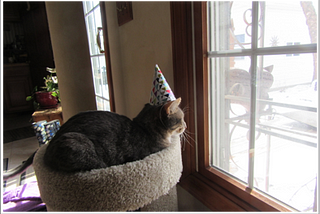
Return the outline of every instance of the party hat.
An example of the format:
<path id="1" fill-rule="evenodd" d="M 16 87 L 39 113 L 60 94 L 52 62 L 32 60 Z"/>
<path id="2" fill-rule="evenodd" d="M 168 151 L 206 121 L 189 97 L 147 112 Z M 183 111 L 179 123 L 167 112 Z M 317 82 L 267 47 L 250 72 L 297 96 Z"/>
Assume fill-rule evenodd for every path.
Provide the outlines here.
<path id="1" fill-rule="evenodd" d="M 156 65 L 155 68 L 155 72 L 154 76 L 153 85 L 151 92 L 150 100 L 150 104 L 154 105 L 158 105 L 163 104 L 169 101 L 176 100 L 176 99 L 170 87 L 165 78 L 158 65 Z"/>

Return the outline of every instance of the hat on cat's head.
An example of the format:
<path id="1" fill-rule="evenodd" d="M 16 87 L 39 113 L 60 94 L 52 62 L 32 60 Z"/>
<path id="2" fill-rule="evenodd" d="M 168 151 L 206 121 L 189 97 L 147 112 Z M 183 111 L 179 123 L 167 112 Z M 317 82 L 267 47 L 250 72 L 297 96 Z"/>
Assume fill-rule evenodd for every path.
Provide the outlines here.
<path id="1" fill-rule="evenodd" d="M 154 76 L 153 85 L 151 92 L 150 100 L 150 104 L 154 105 L 158 105 L 163 104 L 169 101 L 176 100 L 176 99 L 170 87 L 165 78 L 158 65 L 156 65 L 155 68 L 155 72 Z"/>

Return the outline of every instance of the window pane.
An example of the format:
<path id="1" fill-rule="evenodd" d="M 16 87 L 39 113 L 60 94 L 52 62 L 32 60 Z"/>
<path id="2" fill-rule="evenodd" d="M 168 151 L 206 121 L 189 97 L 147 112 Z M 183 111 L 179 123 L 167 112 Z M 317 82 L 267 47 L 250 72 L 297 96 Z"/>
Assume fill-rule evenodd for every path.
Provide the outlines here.
<path id="1" fill-rule="evenodd" d="M 285 55 L 265 56 L 259 60 L 264 61 L 263 70 L 258 71 L 257 80 L 257 96 L 256 113 L 254 186 L 259 189 L 300 210 L 306 210 L 313 206 L 318 164 L 317 159 L 317 106 L 318 102 L 317 81 L 313 81 L 314 70 L 313 66 L 313 54 L 301 54 L 293 59 Z M 240 61 L 235 61 L 233 57 L 211 59 L 212 112 L 212 139 L 212 165 L 226 172 L 247 184 L 248 178 L 250 115 L 251 96 L 249 67 L 251 58 L 247 57 Z M 306 68 L 300 68 L 302 64 Z"/>
<path id="2" fill-rule="evenodd" d="M 107 100 L 103 99 L 104 105 L 104 110 L 106 111 L 110 111 L 110 102 Z"/>
<path id="3" fill-rule="evenodd" d="M 101 77 L 101 72 L 99 60 L 99 57 L 92 57 L 91 59 L 93 75 L 95 90 L 96 95 L 102 96 L 102 85 L 103 83 Z"/>
<path id="4" fill-rule="evenodd" d="M 314 70 L 313 63 L 313 54 L 300 54 L 299 56 L 289 57 L 285 55 L 265 56 L 259 59 L 264 62 L 264 65 L 268 65 L 269 70 L 264 70 L 261 74 L 257 76 L 257 114 L 255 152 L 254 186 L 266 192 L 288 204 L 302 211 L 313 207 L 314 195 L 317 173 L 318 164 L 317 159 L 317 108 L 318 98 L 317 91 L 315 87 L 316 81 L 313 81 Z M 270 68 L 272 64 L 273 69 Z"/>
<path id="5" fill-rule="evenodd" d="M 318 1 L 301 2 L 297 1 L 268 1 L 264 2 L 260 2 L 260 11 L 259 30 L 264 32 L 260 38 L 259 43 L 259 47 L 285 46 L 289 43 L 294 44 L 305 44 L 316 43 L 317 39 L 317 19 Z"/>
<path id="6" fill-rule="evenodd" d="M 102 27 L 101 16 L 100 10 L 100 6 L 97 6 L 96 8 L 87 15 L 85 19 L 86 19 L 87 30 L 89 43 L 90 53 L 90 55 L 95 55 L 100 54 L 100 52 L 97 43 L 97 39 L 98 27 Z M 102 37 L 102 35 L 99 36 Z M 102 46 L 104 45 L 102 44 L 101 44 Z"/>
<path id="7" fill-rule="evenodd" d="M 102 27 L 101 19 L 100 6 L 98 7 L 94 10 L 95 27 L 97 28 L 98 27 Z"/>
<path id="8" fill-rule="evenodd" d="M 104 100 L 97 96 L 96 97 L 97 110 L 104 110 Z"/>
<path id="9" fill-rule="evenodd" d="M 84 3 L 83 1 L 84 8 L 84 12 L 87 13 L 91 10 L 97 5 L 99 4 L 99 1 L 85 1 Z"/>
<path id="10" fill-rule="evenodd" d="M 212 99 L 212 109 L 215 114 L 212 114 L 212 125 L 213 137 L 212 142 L 217 142 L 212 147 L 212 162 L 213 166 L 217 167 L 229 173 L 242 181 L 247 182 L 248 174 L 248 153 L 249 149 L 248 132 L 249 129 L 248 122 L 250 118 L 250 76 L 249 69 L 251 61 L 249 57 L 243 57 L 243 59 L 235 60 L 235 57 L 223 57 L 221 58 L 216 58 L 211 60 L 211 84 L 212 88 L 211 92 L 214 97 Z"/>
<path id="11" fill-rule="evenodd" d="M 90 55 L 96 55 L 100 53 L 98 48 L 96 40 L 97 30 L 96 22 L 95 18 L 94 13 L 90 13 L 86 18 L 87 29 L 88 35 L 89 45 L 90 51 Z M 101 27 L 100 25 L 99 27 Z"/>
<path id="12" fill-rule="evenodd" d="M 96 96 L 97 110 L 110 111 L 110 102 L 107 100 L 103 99 L 100 97 Z"/>
<path id="13" fill-rule="evenodd" d="M 268 1 L 259 3 L 259 8 L 258 47 L 264 47 L 285 46 L 290 43 L 295 45 L 300 44 L 304 44 L 317 43 L 317 25 L 318 1 L 312 1 L 306 2 L 292 1 Z M 210 41 L 209 51 L 219 51 L 241 49 L 251 49 L 252 13 L 252 2 L 248 1 L 234 1 L 228 2 L 224 1 L 222 2 L 211 2 L 208 4 L 209 8 L 209 25 L 211 37 L 216 37 L 215 40 Z"/>
<path id="14" fill-rule="evenodd" d="M 107 78 L 107 73 L 105 61 L 105 57 L 104 56 L 100 56 L 99 59 L 99 72 L 101 80 L 101 92 L 102 90 L 101 96 L 106 99 L 109 100 L 109 92 Z"/>
<path id="15" fill-rule="evenodd" d="M 251 48 L 251 13 L 252 3 L 249 1 L 240 2 L 236 1 L 230 2 L 224 1 L 219 2 L 209 2 L 210 24 L 210 28 L 211 36 L 216 38 L 216 40 L 212 40 L 210 46 L 210 51 L 218 51 L 240 49 L 244 49 Z"/>
<path id="16" fill-rule="evenodd" d="M 100 57 L 95 56 L 97 57 L 92 57 L 91 60 L 92 63 L 94 80 L 95 90 L 96 95 L 97 95 L 108 100 L 109 100 L 109 92 L 107 78 L 107 72 L 106 67 L 105 60 L 104 56 L 98 56 Z"/>

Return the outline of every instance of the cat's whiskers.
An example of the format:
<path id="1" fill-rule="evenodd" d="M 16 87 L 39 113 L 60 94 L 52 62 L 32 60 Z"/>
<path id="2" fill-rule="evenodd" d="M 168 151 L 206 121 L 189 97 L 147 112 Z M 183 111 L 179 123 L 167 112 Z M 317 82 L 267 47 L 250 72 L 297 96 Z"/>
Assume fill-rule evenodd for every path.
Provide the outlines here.
<path id="1" fill-rule="evenodd" d="M 191 146 L 193 147 L 192 143 L 191 142 L 191 141 L 196 142 L 194 140 L 189 134 L 185 133 L 182 135 L 184 136 L 184 140 Z"/>
<path id="2" fill-rule="evenodd" d="M 189 135 L 187 130 L 185 130 L 180 136 L 180 137 L 182 141 L 183 151 L 185 150 L 185 146 L 187 142 L 191 147 L 193 147 L 193 146 L 190 141 L 191 139 L 194 143 L 195 142 L 193 138 Z"/>
<path id="3" fill-rule="evenodd" d="M 187 106 L 185 106 L 182 110 L 184 114 L 188 113 L 191 108 L 191 106 L 190 108 L 187 104 Z"/>

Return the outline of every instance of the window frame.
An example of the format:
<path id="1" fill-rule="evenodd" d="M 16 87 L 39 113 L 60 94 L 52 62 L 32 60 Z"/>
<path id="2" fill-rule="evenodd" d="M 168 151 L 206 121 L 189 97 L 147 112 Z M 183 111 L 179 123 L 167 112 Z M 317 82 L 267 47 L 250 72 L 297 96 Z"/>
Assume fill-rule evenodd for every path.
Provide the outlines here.
<path id="1" fill-rule="evenodd" d="M 96 104 L 97 102 L 97 98 L 110 102 L 109 103 L 111 113 L 116 111 L 115 107 L 114 94 L 113 84 L 111 66 L 110 54 L 109 41 L 108 35 L 107 20 L 105 5 L 105 2 L 99 1 L 99 4 L 96 5 L 87 12 L 84 13 L 84 18 L 85 18 L 91 13 L 95 10 L 98 10 L 97 7 L 99 7 L 99 10 L 101 17 L 101 21 L 103 36 L 103 48 L 100 48 L 104 51 L 97 54 L 91 55 L 91 52 L 90 55 L 90 62 L 92 58 L 103 56 L 105 59 L 106 69 L 106 73 L 108 85 L 108 89 L 109 93 L 108 92 L 109 99 L 106 99 L 105 97 L 98 95 L 95 90 L 95 94 Z"/>
<path id="2" fill-rule="evenodd" d="M 210 209 L 216 211 L 298 211 L 254 189 L 249 189 L 246 185 L 239 181 L 234 179 L 218 170 L 210 167 L 209 152 L 209 134 L 210 130 L 209 119 L 209 83 L 210 79 L 208 73 L 207 22 L 207 2 L 171 2 L 172 45 L 173 57 L 174 85 L 175 93 L 177 97 L 182 97 L 182 106 L 190 108 L 185 117 L 189 132 L 194 133 L 191 137 L 196 140 L 191 145 L 187 143 L 183 146 L 182 155 L 184 170 L 179 184 Z M 280 48 L 276 50 L 278 54 L 282 52 Z"/>
<path id="3" fill-rule="evenodd" d="M 116 111 L 114 95 L 114 91 L 112 73 L 111 63 L 110 54 L 110 50 L 108 33 L 107 20 L 105 1 L 100 1 L 99 4 L 100 4 L 100 8 L 102 23 L 103 32 L 104 42 L 105 57 L 106 61 L 107 78 L 109 90 L 109 98 L 110 110 L 111 112 L 115 112 Z"/>

